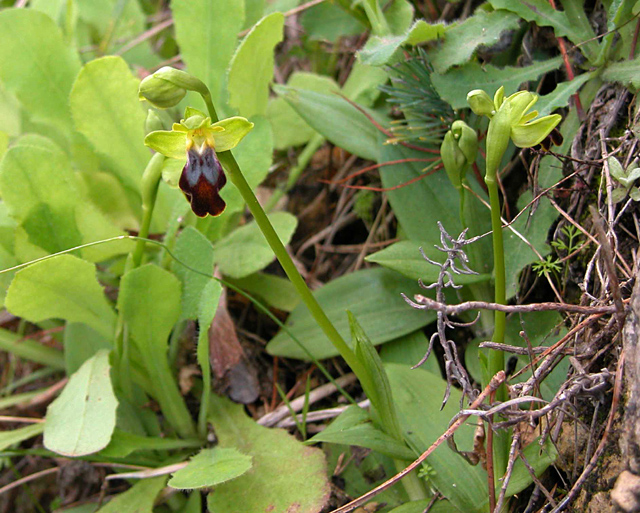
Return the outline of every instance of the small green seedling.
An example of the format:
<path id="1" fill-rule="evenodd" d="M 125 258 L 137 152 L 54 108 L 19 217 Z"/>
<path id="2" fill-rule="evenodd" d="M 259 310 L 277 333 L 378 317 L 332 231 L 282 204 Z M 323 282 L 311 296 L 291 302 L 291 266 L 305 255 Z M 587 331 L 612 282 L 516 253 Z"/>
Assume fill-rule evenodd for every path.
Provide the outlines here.
<path id="1" fill-rule="evenodd" d="M 611 197 L 613 203 L 618 203 L 622 201 L 628 196 L 635 201 L 640 201 L 640 188 L 634 185 L 635 181 L 640 177 L 640 169 L 637 158 L 624 170 L 621 164 L 615 157 L 611 156 L 607 160 L 611 177 L 621 186 L 612 190 Z"/>

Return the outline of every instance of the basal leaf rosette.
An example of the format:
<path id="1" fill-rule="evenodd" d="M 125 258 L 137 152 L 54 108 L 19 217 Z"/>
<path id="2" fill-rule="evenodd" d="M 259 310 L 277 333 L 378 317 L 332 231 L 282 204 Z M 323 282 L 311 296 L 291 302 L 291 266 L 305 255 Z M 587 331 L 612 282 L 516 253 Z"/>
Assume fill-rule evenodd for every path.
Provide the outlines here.
<path id="1" fill-rule="evenodd" d="M 190 203 L 193 211 L 198 217 L 204 217 L 208 214 L 215 216 L 222 214 L 226 206 L 225 202 L 220 196 L 220 191 L 226 183 L 226 177 L 216 153 L 232 150 L 247 135 L 254 125 L 243 117 L 232 117 L 213 123 L 211 119 L 198 110 L 188 107 L 185 112 L 185 118 L 179 123 L 174 124 L 171 131 L 156 131 L 149 133 L 145 139 L 145 145 L 169 158 L 182 159 L 187 155 L 187 162 L 182 171 L 178 185 Z"/>

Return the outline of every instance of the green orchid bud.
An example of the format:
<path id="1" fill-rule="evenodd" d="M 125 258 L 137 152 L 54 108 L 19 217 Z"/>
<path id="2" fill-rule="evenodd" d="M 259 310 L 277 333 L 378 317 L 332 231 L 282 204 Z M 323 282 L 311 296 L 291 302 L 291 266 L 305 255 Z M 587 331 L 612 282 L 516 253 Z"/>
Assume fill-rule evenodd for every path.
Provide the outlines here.
<path id="1" fill-rule="evenodd" d="M 457 120 L 452 124 L 451 128 L 445 136 L 441 148 L 441 156 L 446 171 L 450 180 L 456 189 L 461 190 L 464 179 L 469 166 L 475 162 L 478 144 L 477 133 L 463 121 Z"/>
<path id="2" fill-rule="evenodd" d="M 145 122 L 145 133 L 149 133 L 155 131 L 162 130 L 164 127 L 163 123 L 159 115 L 152 109 L 147 111 L 147 116 Z"/>
<path id="3" fill-rule="evenodd" d="M 170 67 L 164 67 L 142 80 L 139 87 L 139 96 L 141 100 L 146 100 L 156 107 L 164 109 L 172 107 L 178 104 L 184 97 L 187 91 L 194 91 L 204 96 L 209 96 L 209 92 L 206 86 L 202 81 L 183 71 Z"/>
<path id="4" fill-rule="evenodd" d="M 468 166 L 472 165 L 476 159 L 478 147 L 478 139 L 476 131 L 469 126 L 464 121 L 458 120 L 452 124 L 452 130 L 458 141 L 458 145 L 465 157 Z"/>
<path id="5" fill-rule="evenodd" d="M 493 100 L 489 96 L 484 90 L 477 89 L 468 93 L 467 97 L 467 101 L 469 104 L 472 111 L 479 116 L 486 116 L 490 118 L 492 117 L 496 110 Z"/>
<path id="6" fill-rule="evenodd" d="M 177 87 L 171 83 L 152 75 L 148 75 L 140 84 L 139 89 L 139 96 L 140 100 L 146 100 L 154 106 L 158 108 L 164 109 L 172 107 L 176 105 L 183 99 L 186 94 L 186 90 L 182 88 Z"/>

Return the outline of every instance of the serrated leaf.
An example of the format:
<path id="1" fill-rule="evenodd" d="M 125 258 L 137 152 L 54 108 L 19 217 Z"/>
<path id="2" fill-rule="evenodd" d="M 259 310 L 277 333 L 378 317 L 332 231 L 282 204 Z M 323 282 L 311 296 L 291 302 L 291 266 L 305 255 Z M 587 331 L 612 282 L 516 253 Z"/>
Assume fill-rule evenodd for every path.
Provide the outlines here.
<path id="1" fill-rule="evenodd" d="M 435 40 L 441 37 L 445 34 L 445 26 L 443 23 L 433 24 L 429 24 L 424 20 L 417 20 L 411 28 L 401 35 L 372 36 L 367 42 L 362 50 L 358 51 L 358 57 L 362 63 L 372 66 L 381 66 L 389 62 L 398 48 L 404 44 L 413 45 L 413 46 Z"/>
<path id="2" fill-rule="evenodd" d="M 274 65 L 274 47 L 283 40 L 284 17 L 282 13 L 276 12 L 266 16 L 256 24 L 241 43 L 233 57 L 230 66 L 228 82 L 228 88 L 230 93 L 229 102 L 232 107 L 236 108 L 241 116 L 248 118 L 254 115 L 265 115 L 269 93 L 269 85 L 272 80 Z"/>
<path id="3" fill-rule="evenodd" d="M 172 0 L 171 4 L 177 40 L 183 60 L 187 65 L 187 71 L 201 80 L 209 87 L 214 105 L 224 103 L 223 93 L 226 80 L 226 71 L 238 41 L 238 33 L 242 30 L 245 16 L 245 6 L 243 0 L 230 2 L 226 0 Z"/>
<path id="4" fill-rule="evenodd" d="M 226 237 L 217 242 L 214 247 L 213 260 L 219 267 L 220 271 L 224 274 L 236 278 L 241 278 L 261 270 L 274 260 L 274 254 L 255 221 L 235 230 Z M 289 213 L 280 212 L 269 215 L 269 219 L 283 244 L 288 244 L 297 226 L 297 219 Z"/>
<path id="5" fill-rule="evenodd" d="M 48 319 L 62 319 L 72 322 L 83 322 L 90 326 L 107 338 L 112 338 L 116 317 L 114 311 L 104 296 L 103 290 L 96 278 L 95 265 L 71 255 L 60 255 L 37 263 L 18 271 L 8 291 L 5 303 L 9 311 L 32 322 L 38 322 Z"/>
<path id="6" fill-rule="evenodd" d="M 418 311 L 408 306 L 399 294 L 404 293 L 411 297 L 416 293 L 429 293 L 420 288 L 415 281 L 406 278 L 396 272 L 381 268 L 374 268 L 355 272 L 332 281 L 314 292 L 316 298 L 333 324 L 345 340 L 350 340 L 350 329 L 346 313 L 348 309 L 358 318 L 374 345 L 378 345 L 414 331 L 435 320 L 435 313 Z M 303 304 L 295 308 L 287 320 L 287 327 L 317 359 L 322 359 L 338 355 L 336 351 Z M 267 349 L 270 354 L 308 360 L 308 356 L 286 332 L 282 331 L 268 343 Z"/>
<path id="7" fill-rule="evenodd" d="M 194 489 L 215 486 L 236 478 L 247 472 L 252 466 L 252 458 L 233 448 L 218 448 L 205 449 L 191 459 L 187 466 L 175 472 L 167 484 L 172 488 L 185 489 Z"/>
<path id="8" fill-rule="evenodd" d="M 114 393 L 110 377 L 109 351 L 101 350 L 83 364 L 77 372 L 73 374 L 59 397 L 48 407 L 44 432 L 44 444 L 47 449 L 65 456 L 76 457 L 95 453 L 106 447 L 109 443 L 116 424 L 116 411 L 118 403 Z"/>
<path id="9" fill-rule="evenodd" d="M 572 95 L 578 92 L 582 85 L 592 78 L 592 73 L 584 73 L 570 81 L 558 83 L 553 91 L 545 95 L 541 96 L 535 105 L 535 109 L 539 111 L 539 116 L 545 116 L 551 113 L 556 109 L 564 107 L 568 105 Z"/>
<path id="10" fill-rule="evenodd" d="M 68 106 L 68 97 L 74 79 L 80 68 L 80 60 L 74 50 L 66 46 L 60 30 L 51 19 L 43 13 L 30 9 L 4 9 L 0 14 L 0 79 L 8 90 L 14 93 L 27 110 L 37 119 L 53 124 L 68 132 L 71 128 L 71 119 Z"/>
<path id="11" fill-rule="evenodd" d="M 330 495 L 330 489 L 326 473 L 326 465 L 322 452 L 318 449 L 306 447 L 282 430 L 264 428 L 245 415 L 242 405 L 233 404 L 227 399 L 216 396 L 212 398 L 210 421 L 215 427 L 222 448 L 236 448 L 253 459 L 253 467 L 249 472 L 231 481 L 218 485 L 213 493 L 209 494 L 207 501 L 210 510 L 225 512 L 238 511 L 238 504 L 242 504 L 242 513 L 262 513 L 266 511 L 296 511 L 296 513 L 316 513 L 326 505 Z"/>
<path id="12" fill-rule="evenodd" d="M 491 96 L 503 85 L 505 89 L 505 96 L 514 93 L 523 82 L 536 79 L 544 73 L 555 70 L 563 64 L 561 56 L 542 61 L 536 61 L 532 64 L 521 68 L 511 67 L 500 68 L 490 65 L 481 65 L 477 63 L 470 63 L 442 74 L 434 73 L 430 76 L 439 95 L 455 109 L 459 109 L 468 107 L 466 96 L 471 89 L 483 89 Z"/>
<path id="13" fill-rule="evenodd" d="M 565 36 L 575 44 L 580 46 L 588 60 L 592 60 L 595 56 L 594 47 L 589 40 L 596 36 L 592 30 L 587 30 L 584 23 L 576 23 L 575 16 L 571 16 L 565 11 L 555 9 L 550 3 L 545 0 L 527 0 L 527 2 L 513 2 L 509 0 L 490 0 L 490 4 L 496 9 L 504 9 L 515 13 L 527 21 L 534 22 L 539 26 L 552 26 L 556 37 Z M 588 21 L 585 15 L 585 21 L 588 25 Z"/>
<path id="14" fill-rule="evenodd" d="M 626 60 L 618 62 L 609 63 L 604 69 L 602 73 L 603 80 L 610 82 L 618 82 L 628 86 L 631 85 L 636 89 L 640 88 L 640 72 L 638 71 L 640 68 L 640 56 L 639 56 L 632 60 Z"/>
<path id="15" fill-rule="evenodd" d="M 453 66 L 465 63 L 470 59 L 477 48 L 482 45 L 489 47 L 499 42 L 503 32 L 518 28 L 520 20 L 518 16 L 504 10 L 499 10 L 488 12 L 479 9 L 474 15 L 446 30 L 443 44 L 435 51 L 430 53 L 432 66 L 439 73 L 443 73 Z"/>
<path id="16" fill-rule="evenodd" d="M 140 179 L 149 159 L 149 153 L 144 144 L 144 125 L 146 117 L 138 98 L 139 80 L 132 75 L 127 64 L 121 57 L 108 56 L 88 62 L 83 68 L 74 83 L 69 100 L 76 129 L 83 134 L 116 174 L 124 186 L 131 191 L 139 191 Z"/>

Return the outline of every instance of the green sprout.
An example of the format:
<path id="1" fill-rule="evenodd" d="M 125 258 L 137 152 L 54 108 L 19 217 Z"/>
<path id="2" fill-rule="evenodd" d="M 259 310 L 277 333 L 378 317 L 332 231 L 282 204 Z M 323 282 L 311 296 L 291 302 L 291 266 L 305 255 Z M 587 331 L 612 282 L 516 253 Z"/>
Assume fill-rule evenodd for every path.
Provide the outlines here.
<path id="1" fill-rule="evenodd" d="M 618 203 L 622 201 L 629 195 L 633 201 L 640 201 L 640 188 L 634 185 L 640 176 L 640 169 L 637 158 L 625 169 L 615 157 L 612 156 L 607 159 L 610 175 L 620 186 L 612 191 L 611 196 L 613 203 Z"/>

